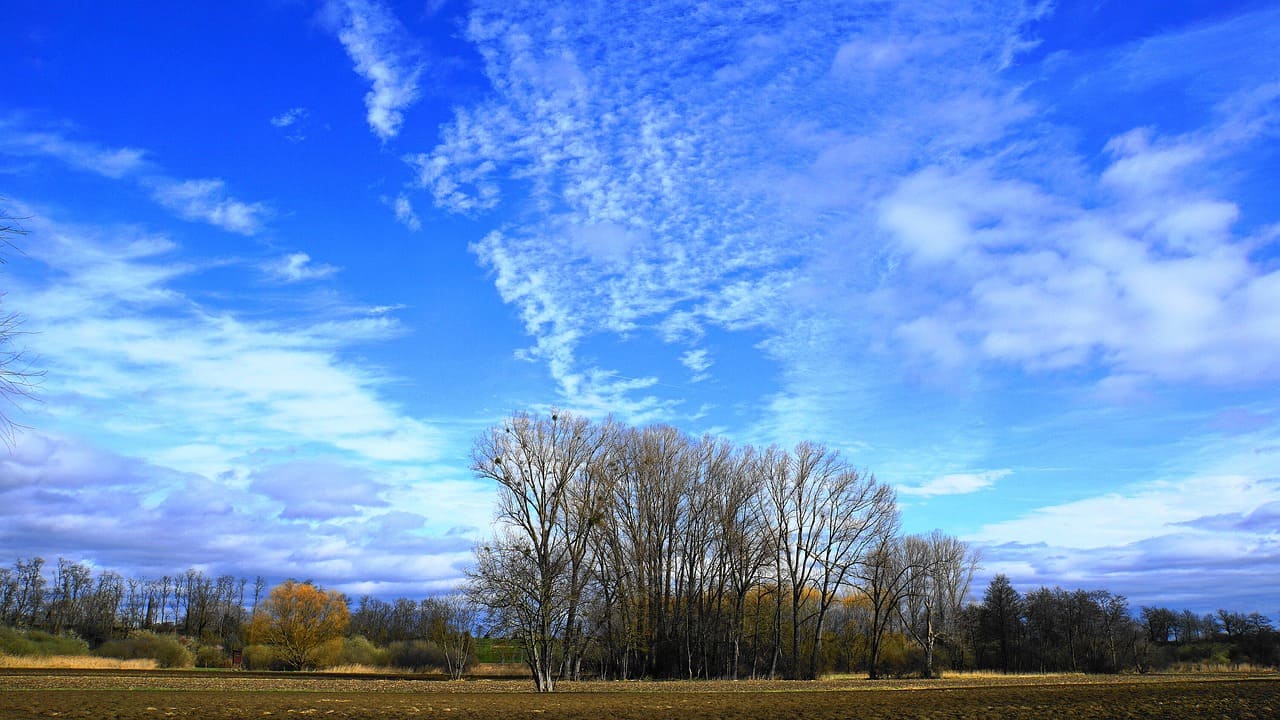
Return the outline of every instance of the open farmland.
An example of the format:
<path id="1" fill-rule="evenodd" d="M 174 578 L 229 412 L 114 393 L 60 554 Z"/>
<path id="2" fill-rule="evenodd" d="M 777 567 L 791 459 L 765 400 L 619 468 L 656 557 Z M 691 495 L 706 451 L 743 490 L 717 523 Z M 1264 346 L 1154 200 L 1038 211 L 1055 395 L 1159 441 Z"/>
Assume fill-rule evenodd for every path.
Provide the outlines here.
<path id="1" fill-rule="evenodd" d="M 563 690 L 546 696 L 532 693 L 529 681 L 500 680 L 446 681 L 381 677 L 179 672 L 79 671 L 51 672 L 0 670 L 0 717 L 17 720 L 29 718 L 241 718 L 316 716 L 338 718 L 581 718 L 617 720 L 627 718 L 931 718 L 957 720 L 1007 718 L 1259 718 L 1280 717 L 1280 676 L 1273 674 L 1172 675 L 1108 678 L 1077 676 L 957 678 L 931 682 L 843 680 L 812 682 L 648 682 L 564 684 Z"/>

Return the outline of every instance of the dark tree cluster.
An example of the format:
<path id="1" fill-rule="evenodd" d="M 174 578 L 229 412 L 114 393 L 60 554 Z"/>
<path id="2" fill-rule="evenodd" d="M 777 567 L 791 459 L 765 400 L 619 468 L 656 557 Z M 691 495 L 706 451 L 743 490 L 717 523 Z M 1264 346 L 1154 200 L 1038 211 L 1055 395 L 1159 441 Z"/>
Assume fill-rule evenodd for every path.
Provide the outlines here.
<path id="1" fill-rule="evenodd" d="M 961 622 L 964 632 L 964 665 L 1007 672 L 1040 672 L 1055 671 L 1094 672 L 1146 671 L 1173 667 L 1236 666 L 1245 664 L 1274 667 L 1280 664 L 1280 637 L 1268 618 L 1256 612 L 1248 615 L 1224 610 L 1205 615 L 1159 607 L 1142 607 L 1135 617 L 1125 597 L 1102 590 L 1087 591 L 1041 588 L 1021 595 L 1005 575 L 997 575 L 988 585 L 981 603 L 964 608 Z"/>

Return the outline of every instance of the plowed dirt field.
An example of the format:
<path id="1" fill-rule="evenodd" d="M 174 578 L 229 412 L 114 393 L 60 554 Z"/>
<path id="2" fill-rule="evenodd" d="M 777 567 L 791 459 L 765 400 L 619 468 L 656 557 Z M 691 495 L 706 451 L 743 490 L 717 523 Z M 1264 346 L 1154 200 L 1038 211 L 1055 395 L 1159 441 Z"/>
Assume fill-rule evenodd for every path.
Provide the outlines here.
<path id="1" fill-rule="evenodd" d="M 102 718 L 125 719 L 199 718 L 212 720 L 251 718 L 380 718 L 624 720 L 634 718 L 728 719 L 807 718 L 980 720 L 1014 718 L 1085 720 L 1096 718 L 1243 719 L 1273 720 L 1280 717 L 1280 674 L 1263 674 L 1115 677 L 1070 676 L 948 679 L 934 681 L 684 682 L 571 683 L 552 695 L 535 695 L 527 681 L 487 680 L 453 682 L 383 677 L 175 672 L 9 671 L 0 671 L 0 719 L 9 720 L 44 718 Z"/>

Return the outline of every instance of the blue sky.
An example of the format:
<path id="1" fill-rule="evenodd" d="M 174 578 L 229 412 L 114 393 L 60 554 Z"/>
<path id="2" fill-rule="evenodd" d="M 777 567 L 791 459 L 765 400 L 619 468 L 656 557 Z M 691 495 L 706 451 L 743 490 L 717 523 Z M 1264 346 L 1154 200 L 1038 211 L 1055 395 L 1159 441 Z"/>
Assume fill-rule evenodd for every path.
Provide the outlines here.
<path id="1" fill-rule="evenodd" d="M 523 3 L 486 0 L 69 4 L 17 1 L 0 55 L 0 197 L 28 233 L 0 275 L 4 308 L 26 316 L 24 342 L 46 371 L 40 401 L 14 415 L 27 427 L 0 463 L 0 557 L 61 555 L 132 573 L 157 575 L 195 566 L 217 573 L 310 578 L 353 594 L 416 595 L 453 587 L 491 516 L 491 490 L 466 470 L 472 438 L 513 409 L 558 407 L 762 444 L 822 440 L 897 488 L 908 531 L 940 527 L 982 547 L 985 577 L 1004 571 L 1024 590 L 1043 584 L 1111 589 L 1139 603 L 1274 612 L 1280 565 L 1280 142 L 1280 11 L 1267 2 Z"/>

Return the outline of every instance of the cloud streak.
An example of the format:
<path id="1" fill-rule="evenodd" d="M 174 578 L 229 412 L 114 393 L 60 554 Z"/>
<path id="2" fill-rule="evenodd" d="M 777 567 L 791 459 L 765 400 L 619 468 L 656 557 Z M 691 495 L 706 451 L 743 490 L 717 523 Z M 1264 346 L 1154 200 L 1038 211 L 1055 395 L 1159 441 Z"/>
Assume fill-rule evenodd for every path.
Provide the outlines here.
<path id="1" fill-rule="evenodd" d="M 175 259 L 175 243 L 131 229 L 105 230 L 52 222 L 29 210 L 31 230 L 48 239 L 30 253 L 62 278 L 52 285 L 19 284 L 11 296 L 26 309 L 30 327 L 41 334 L 41 352 L 50 374 L 45 390 L 51 407 L 74 408 L 84 422 L 96 422 L 128 439 L 138 425 L 137 441 L 144 440 L 151 425 L 172 424 L 193 450 L 207 445 L 231 456 L 263 445 L 319 444 L 371 460 L 408 461 L 432 458 L 439 445 L 437 432 L 421 420 L 404 415 L 377 391 L 384 380 L 374 371 L 341 361 L 338 351 L 348 343 L 384 338 L 398 331 L 394 320 L 384 317 L 329 317 L 287 324 L 242 320 L 231 312 L 201 305 L 171 286 L 198 267 Z M 293 267 L 299 277 L 315 270 L 302 261 Z"/>
<path id="2" fill-rule="evenodd" d="M 418 85 L 423 68 L 409 42 L 404 27 L 388 8 L 373 0 L 335 0 L 327 6 L 327 12 L 335 19 L 337 36 L 354 64 L 354 70 L 372 85 L 366 96 L 367 121 L 372 131 L 384 142 L 398 136 L 403 120 L 403 111 L 419 100 L 420 93 Z"/>
<path id="3" fill-rule="evenodd" d="M 228 194 L 224 180 L 217 178 L 193 179 L 175 179 L 165 174 L 158 164 L 148 159 L 149 152 L 134 148 L 111 148 L 96 143 L 73 140 L 54 132 L 28 130 L 11 121 L 0 122 L 0 152 L 23 157 L 39 157 L 55 159 L 76 170 L 92 173 L 115 180 L 128 180 L 148 192 L 154 201 L 185 220 L 206 223 L 237 234 L 256 235 L 272 212 L 266 203 L 244 201 Z"/>
<path id="4" fill-rule="evenodd" d="M 971 473 L 960 473 L 943 475 L 918 485 L 899 485 L 895 487 L 901 495 L 927 497 L 968 494 L 990 489 L 1000 480 L 1010 475 L 1013 471 L 1006 469 L 1000 470 Z"/>
<path id="5" fill-rule="evenodd" d="M 269 211 L 263 203 L 247 203 L 228 196 L 222 179 L 208 179 L 176 181 L 163 180 L 156 182 L 153 192 L 154 199 L 183 218 L 192 221 L 205 222 L 228 231 L 246 235 L 254 235 L 260 230 L 264 217 Z"/>

